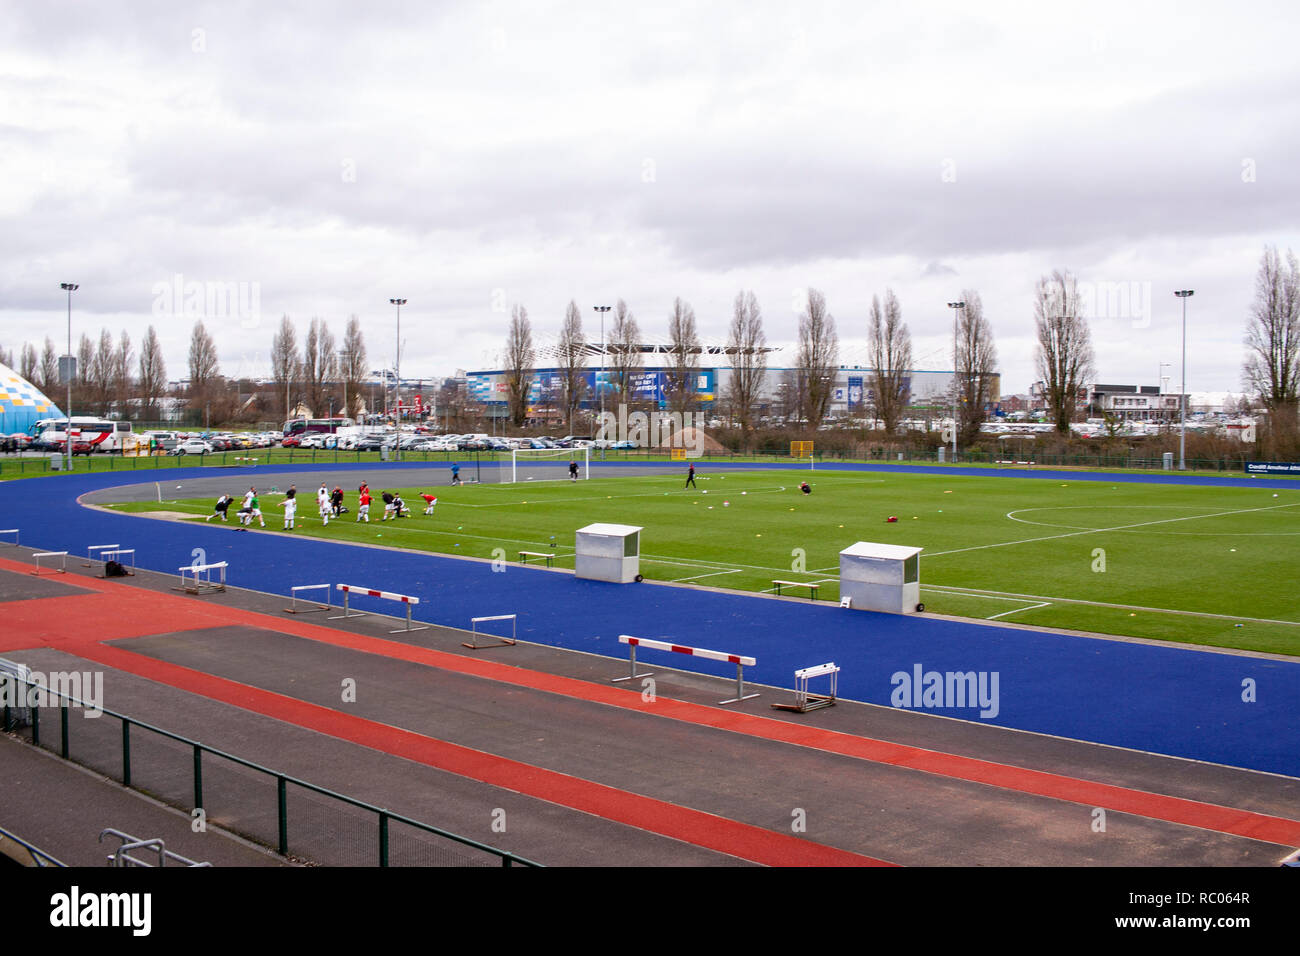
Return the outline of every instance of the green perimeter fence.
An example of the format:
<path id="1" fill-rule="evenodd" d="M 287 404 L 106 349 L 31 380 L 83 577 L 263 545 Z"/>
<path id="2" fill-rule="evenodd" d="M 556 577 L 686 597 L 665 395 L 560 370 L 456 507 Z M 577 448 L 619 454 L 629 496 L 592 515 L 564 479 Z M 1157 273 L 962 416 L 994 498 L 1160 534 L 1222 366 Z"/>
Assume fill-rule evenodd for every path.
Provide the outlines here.
<path id="1" fill-rule="evenodd" d="M 104 708 L 89 710 L 80 699 L 7 674 L 0 677 L 4 732 L 24 735 L 32 744 L 96 771 L 186 812 L 202 809 L 204 821 L 279 851 L 281 855 L 332 866 L 379 866 L 538 867 L 538 863 L 310 783 Z M 48 725 L 56 710 L 55 728 Z"/>
<path id="2" fill-rule="evenodd" d="M 118 454 L 74 456 L 71 469 L 76 472 L 129 471 L 157 471 L 181 467 L 266 467 L 287 464 L 330 464 L 367 463 L 379 465 L 395 460 L 378 452 L 339 450 L 260 449 L 238 452 L 216 452 L 204 455 L 180 455 L 126 456 Z M 973 451 L 959 453 L 955 464 L 1089 468 L 1162 471 L 1164 466 L 1160 456 L 1085 454 L 1033 454 L 1026 460 Z M 0 455 L 0 479 L 63 473 L 67 462 L 61 455 Z M 854 462 L 937 463 L 937 451 L 927 447 L 900 451 L 869 448 L 866 457 L 832 453 L 815 453 L 817 463 Z M 400 461 L 450 465 L 454 463 L 493 465 L 510 461 L 509 453 L 479 452 L 403 452 Z M 649 449 L 592 451 L 592 463 L 607 461 L 668 461 L 670 456 Z M 783 453 L 745 453 L 724 451 L 704 454 L 703 460 L 784 463 L 800 460 Z M 1234 457 L 1187 459 L 1188 471 L 1243 472 L 1246 459 Z"/>

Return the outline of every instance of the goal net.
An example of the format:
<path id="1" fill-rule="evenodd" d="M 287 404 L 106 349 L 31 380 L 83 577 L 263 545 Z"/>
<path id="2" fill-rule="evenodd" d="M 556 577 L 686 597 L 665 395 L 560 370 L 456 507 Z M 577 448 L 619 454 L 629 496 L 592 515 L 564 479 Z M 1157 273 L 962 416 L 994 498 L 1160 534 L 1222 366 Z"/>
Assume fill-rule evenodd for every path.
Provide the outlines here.
<path id="1" fill-rule="evenodd" d="M 542 480 L 569 480 L 573 477 L 571 463 L 577 466 L 576 478 L 582 480 L 590 479 L 590 447 L 567 449 L 516 449 L 512 451 L 510 461 L 502 463 L 510 470 L 502 469 L 501 482 L 518 482 Z"/>

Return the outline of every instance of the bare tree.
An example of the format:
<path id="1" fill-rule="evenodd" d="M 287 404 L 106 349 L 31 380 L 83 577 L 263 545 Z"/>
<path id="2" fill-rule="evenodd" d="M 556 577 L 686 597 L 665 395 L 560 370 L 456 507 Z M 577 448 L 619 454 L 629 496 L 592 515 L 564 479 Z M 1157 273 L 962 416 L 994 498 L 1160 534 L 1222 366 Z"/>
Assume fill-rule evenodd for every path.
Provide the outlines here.
<path id="1" fill-rule="evenodd" d="M 119 416 L 125 419 L 131 417 L 132 365 L 134 357 L 134 352 L 129 335 L 125 329 L 120 334 L 118 344 L 113 354 L 112 371 L 112 399 L 117 409 Z"/>
<path id="2" fill-rule="evenodd" d="M 87 334 L 83 333 L 80 338 L 77 349 L 76 373 L 73 379 L 72 401 L 75 408 L 85 411 L 94 400 L 91 388 L 91 369 L 95 354 L 94 344 Z"/>
<path id="3" fill-rule="evenodd" d="M 344 411 L 344 416 L 355 417 L 361 405 L 362 383 L 366 375 L 367 356 L 364 338 L 359 319 L 355 314 L 349 318 L 340 358 L 340 376 L 343 380 L 346 393 L 346 402 L 350 407 Z"/>
<path id="4" fill-rule="evenodd" d="M 607 373 L 616 393 L 618 403 L 630 407 L 632 403 L 632 395 L 636 374 L 644 367 L 640 350 L 640 333 L 637 321 L 624 300 L 619 299 L 614 309 L 614 319 L 607 348 L 610 359 Z"/>
<path id="5" fill-rule="evenodd" d="M 47 336 L 42 351 L 40 369 L 40 387 L 42 392 L 49 396 L 60 386 L 59 378 L 58 353 L 51 338 Z"/>
<path id="6" fill-rule="evenodd" d="M 0 347 L 0 363 L 11 369 L 15 367 L 15 359 L 13 350 Z"/>
<path id="7" fill-rule="evenodd" d="M 669 318 L 670 366 L 666 391 L 670 410 L 676 412 L 688 411 L 693 407 L 696 390 L 696 380 L 700 367 L 701 346 L 697 330 L 695 313 L 690 305 L 679 297 L 674 300 L 673 308 Z"/>
<path id="8" fill-rule="evenodd" d="M 1297 423 L 1297 410 L 1300 405 L 1300 266 L 1294 253 L 1289 250 L 1284 264 L 1275 247 L 1268 247 L 1262 257 L 1256 281 L 1256 299 L 1247 327 L 1245 342 L 1247 354 L 1243 369 L 1243 379 L 1248 389 L 1257 395 L 1260 403 L 1268 411 L 1270 430 L 1276 440 L 1291 435 Z"/>
<path id="9" fill-rule="evenodd" d="M 284 396 L 285 406 L 285 420 L 290 418 L 292 406 L 291 402 L 293 389 L 297 382 L 301 363 L 299 359 L 295 328 L 288 315 L 283 315 L 279 329 L 273 339 L 271 354 L 272 376 L 277 388 L 277 395 Z"/>
<path id="10" fill-rule="evenodd" d="M 165 365 L 159 340 L 155 328 L 151 324 L 142 343 L 139 359 L 139 392 L 143 416 L 147 420 L 157 420 L 161 418 L 160 402 L 166 390 L 167 381 Z"/>
<path id="11" fill-rule="evenodd" d="M 801 380 L 797 383 L 801 390 L 799 406 L 801 416 L 813 430 L 820 425 L 828 410 L 838 362 L 838 340 L 833 317 L 829 312 L 823 295 L 818 289 L 809 288 L 807 295 L 807 303 L 799 324 L 799 348 L 797 367 Z"/>
<path id="12" fill-rule="evenodd" d="M 39 366 L 38 354 L 34 346 L 28 342 L 24 342 L 21 353 L 19 372 L 22 378 L 32 383 L 36 383 Z"/>
<path id="13" fill-rule="evenodd" d="M 560 399 L 563 413 L 572 435 L 574 419 L 580 409 L 585 393 L 586 342 L 582 328 L 580 312 L 575 302 L 571 301 L 567 307 L 563 326 L 557 348 L 562 381 Z"/>
<path id="14" fill-rule="evenodd" d="M 989 403 L 998 399 L 995 393 L 997 356 L 991 324 L 984 318 L 981 298 L 976 290 L 964 290 L 962 296 L 965 306 L 959 311 L 955 357 L 955 366 L 958 395 L 958 436 L 961 444 L 968 445 L 978 437 Z"/>
<path id="15" fill-rule="evenodd" d="M 754 407 L 761 393 L 767 370 L 766 338 L 764 333 L 761 310 L 753 291 L 741 291 L 737 295 L 734 303 L 727 348 L 731 364 L 731 373 L 727 395 L 734 415 L 739 419 L 745 437 L 752 431 L 752 416 Z"/>
<path id="16" fill-rule="evenodd" d="M 114 344 L 112 335 L 107 328 L 102 328 L 98 345 L 93 355 L 88 379 L 92 400 L 92 406 L 97 414 L 104 417 L 108 412 L 112 393 L 114 368 Z"/>
<path id="17" fill-rule="evenodd" d="M 338 365 L 334 337 L 329 331 L 327 322 L 313 318 L 310 323 L 304 346 L 302 365 L 302 379 L 307 401 L 315 415 L 320 416 L 327 413 L 331 390 L 330 385 L 337 376 Z"/>
<path id="18" fill-rule="evenodd" d="M 1035 307 L 1038 343 L 1037 362 L 1038 373 L 1044 384 L 1044 393 L 1048 412 L 1059 434 L 1067 434 L 1076 414 L 1080 393 L 1092 375 L 1094 358 L 1089 329 L 1074 276 L 1057 270 L 1049 277 L 1042 277 L 1037 284 Z"/>
<path id="19" fill-rule="evenodd" d="M 912 351 L 910 331 L 901 318 L 901 306 L 892 289 L 886 289 L 883 309 L 879 297 L 873 296 L 868 334 L 869 361 L 872 367 L 872 388 L 874 396 L 875 416 L 880 419 L 887 435 L 894 436 L 897 432 L 899 423 L 910 401 L 908 378 L 912 363 Z"/>
<path id="20" fill-rule="evenodd" d="M 532 338 L 531 325 L 526 308 L 517 304 L 513 308 L 506 346 L 504 367 L 510 420 L 517 427 L 521 427 L 527 417 L 529 396 L 533 381 L 536 352 Z"/>
<path id="21" fill-rule="evenodd" d="M 190 401 L 190 408 L 202 419 L 203 405 L 212 398 L 219 384 L 219 368 L 215 342 L 200 319 L 193 325 L 188 362 Z"/>

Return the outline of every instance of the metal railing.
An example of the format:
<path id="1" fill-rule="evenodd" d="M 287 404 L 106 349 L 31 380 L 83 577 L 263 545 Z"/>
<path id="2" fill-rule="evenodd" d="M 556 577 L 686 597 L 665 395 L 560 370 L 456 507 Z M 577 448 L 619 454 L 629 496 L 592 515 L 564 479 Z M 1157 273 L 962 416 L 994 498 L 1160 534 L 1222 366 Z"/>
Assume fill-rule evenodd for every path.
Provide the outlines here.
<path id="1" fill-rule="evenodd" d="M 0 855 L 7 856 L 20 865 L 32 867 L 51 867 L 66 868 L 66 864 L 4 828 L 0 828 Z"/>
<path id="2" fill-rule="evenodd" d="M 107 775 L 130 787 L 281 853 L 329 865 L 392 866 L 541 866 L 533 861 L 277 771 L 125 715 L 95 706 L 89 712 L 82 700 L 50 690 L 40 683 L 0 674 L 4 732 L 23 732 L 32 744 Z M 44 738 L 42 713 L 58 709 L 58 743 Z M 24 726 L 18 721 L 13 701 L 23 701 L 30 718 Z M 82 715 L 73 734 L 73 710 Z"/>

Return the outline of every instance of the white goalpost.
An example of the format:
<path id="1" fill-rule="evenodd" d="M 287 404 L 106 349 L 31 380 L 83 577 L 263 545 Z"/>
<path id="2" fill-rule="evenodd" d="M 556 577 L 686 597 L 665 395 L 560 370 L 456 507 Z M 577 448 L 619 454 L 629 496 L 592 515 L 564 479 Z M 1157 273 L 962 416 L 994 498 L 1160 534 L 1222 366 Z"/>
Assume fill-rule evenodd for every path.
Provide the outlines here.
<path id="1" fill-rule="evenodd" d="M 578 478 L 583 480 L 590 479 L 590 447 L 567 449 L 512 449 L 509 479 L 502 479 L 513 483 L 522 480 L 570 480 L 569 461 L 578 464 Z M 541 468 L 529 467 L 535 464 L 545 466 Z"/>

